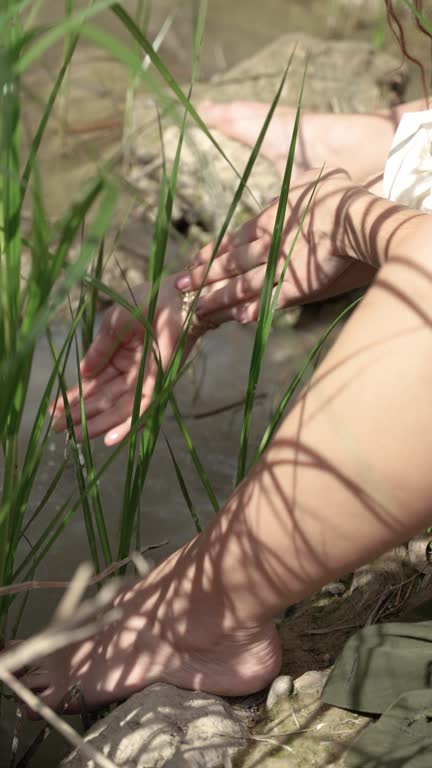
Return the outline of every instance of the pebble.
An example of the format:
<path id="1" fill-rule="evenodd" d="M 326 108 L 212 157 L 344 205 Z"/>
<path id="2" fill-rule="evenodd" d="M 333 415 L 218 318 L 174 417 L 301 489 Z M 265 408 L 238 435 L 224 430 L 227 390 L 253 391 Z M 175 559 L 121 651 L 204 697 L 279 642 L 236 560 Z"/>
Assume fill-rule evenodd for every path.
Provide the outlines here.
<path id="1" fill-rule="evenodd" d="M 303 675 L 296 679 L 294 684 L 296 693 L 307 694 L 316 694 L 320 696 L 331 670 L 329 668 L 324 670 L 311 670 L 303 674 Z"/>
<path id="2" fill-rule="evenodd" d="M 410 563 L 420 572 L 424 574 L 432 574 L 432 564 L 429 553 L 429 545 L 432 539 L 431 534 L 420 534 L 411 540 L 408 545 L 408 555 Z"/>
<path id="3" fill-rule="evenodd" d="M 321 592 L 332 595 L 342 595 L 347 590 L 344 584 L 340 582 L 331 582 L 322 587 Z"/>
<path id="4" fill-rule="evenodd" d="M 294 682 L 291 676 L 287 675 L 281 675 L 274 679 L 269 691 L 266 702 L 266 709 L 269 710 L 273 707 L 276 702 L 282 698 L 290 696 L 294 688 Z"/>

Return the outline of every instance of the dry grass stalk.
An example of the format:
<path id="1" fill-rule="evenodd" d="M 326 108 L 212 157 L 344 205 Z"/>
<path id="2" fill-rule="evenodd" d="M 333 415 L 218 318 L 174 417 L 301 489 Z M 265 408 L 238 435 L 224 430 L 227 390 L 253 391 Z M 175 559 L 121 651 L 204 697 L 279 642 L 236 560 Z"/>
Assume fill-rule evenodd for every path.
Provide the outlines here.
<path id="1" fill-rule="evenodd" d="M 41 658 L 74 643 L 82 641 L 92 636 L 114 621 L 118 620 L 124 611 L 119 607 L 110 607 L 119 589 L 120 584 L 119 580 L 113 580 L 104 586 L 94 597 L 82 602 L 82 598 L 91 580 L 91 566 L 83 564 L 79 568 L 61 601 L 50 625 L 32 638 L 14 646 L 0 655 L 0 680 L 30 709 L 43 718 L 48 725 L 55 729 L 75 748 L 100 768 L 116 768 L 114 763 L 84 740 L 69 724 L 64 721 L 19 680 L 13 673 L 24 666 L 32 664 Z M 138 554 L 137 561 L 140 568 L 144 569 L 145 562 Z"/>
<path id="2" fill-rule="evenodd" d="M 24 704 L 43 718 L 51 727 L 56 729 L 72 746 L 80 750 L 83 755 L 92 761 L 101 768 L 118 768 L 112 761 L 93 747 L 87 742 L 67 723 L 63 720 L 49 707 L 45 704 L 41 702 L 39 698 L 11 673 L 0 667 L 0 678 Z"/>
<path id="3" fill-rule="evenodd" d="M 82 594 L 89 584 L 81 581 L 79 591 L 75 582 L 86 574 L 78 572 L 69 589 L 74 591 L 73 600 L 69 598 L 69 591 L 61 603 L 51 624 L 44 630 L 31 638 L 11 647 L 0 656 L 0 677 L 5 672 L 13 672 L 36 661 L 41 658 L 74 643 L 81 642 L 97 633 L 113 622 L 121 618 L 123 611 L 119 606 L 109 608 L 119 590 L 120 583 L 117 579 L 104 586 L 96 596 L 85 601 L 70 615 L 65 615 L 65 608 L 75 604 L 77 595 Z"/>
<path id="4" fill-rule="evenodd" d="M 128 557 L 110 564 L 107 568 L 97 574 L 92 576 L 88 581 L 88 587 L 98 584 L 118 570 L 129 563 L 133 562 L 140 577 L 146 576 L 149 570 L 149 565 L 143 556 L 147 552 L 167 545 L 169 541 L 164 541 L 157 544 L 151 545 L 144 548 L 138 552 L 131 553 Z M 71 581 L 48 581 L 32 580 L 26 582 L 0 587 L 0 596 L 10 595 L 38 589 L 66 589 L 71 585 Z M 140 562 L 140 568 L 136 565 Z"/>

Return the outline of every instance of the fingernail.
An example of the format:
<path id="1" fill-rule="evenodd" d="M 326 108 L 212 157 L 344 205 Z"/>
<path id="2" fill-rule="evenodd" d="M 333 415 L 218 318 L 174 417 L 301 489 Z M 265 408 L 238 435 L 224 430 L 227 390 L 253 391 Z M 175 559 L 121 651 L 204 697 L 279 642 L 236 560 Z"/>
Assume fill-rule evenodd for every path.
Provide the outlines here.
<path id="1" fill-rule="evenodd" d="M 204 300 L 201 298 L 199 298 L 196 305 L 196 313 L 199 314 L 200 310 L 202 310 L 204 307 Z"/>
<path id="2" fill-rule="evenodd" d="M 118 438 L 118 432 L 110 432 L 106 437 L 106 443 L 111 443 L 115 442 Z"/>
<path id="3" fill-rule="evenodd" d="M 188 274 L 185 275 L 181 276 L 176 280 L 176 288 L 180 290 L 184 290 L 190 288 L 192 284 L 191 276 Z"/>

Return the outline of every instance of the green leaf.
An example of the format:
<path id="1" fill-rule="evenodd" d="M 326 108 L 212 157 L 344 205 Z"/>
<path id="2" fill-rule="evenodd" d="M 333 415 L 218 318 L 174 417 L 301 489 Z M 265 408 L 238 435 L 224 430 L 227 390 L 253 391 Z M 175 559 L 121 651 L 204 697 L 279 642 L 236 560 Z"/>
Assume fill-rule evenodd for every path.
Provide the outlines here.
<path id="1" fill-rule="evenodd" d="M 285 218 L 297 140 L 306 70 L 303 78 L 295 120 L 281 190 L 266 270 L 265 278 L 261 295 L 258 320 L 250 366 L 241 434 L 237 476 L 237 484 L 243 479 L 246 473 L 249 440 L 253 407 L 262 363 L 271 327 L 274 310 L 271 303 L 272 295 L 284 228 Z"/>
<path id="2" fill-rule="evenodd" d="M 202 530 L 202 525 L 192 501 L 179 465 L 176 459 L 166 434 L 164 432 L 164 436 L 176 474 L 182 494 L 185 500 L 195 527 L 199 534 Z"/>
<path id="3" fill-rule="evenodd" d="M 190 455 L 202 484 L 212 505 L 215 512 L 219 511 L 220 506 L 210 482 L 209 478 L 194 447 L 192 439 L 181 413 L 173 393 L 170 398 L 170 404 L 182 435 L 187 449 Z"/>

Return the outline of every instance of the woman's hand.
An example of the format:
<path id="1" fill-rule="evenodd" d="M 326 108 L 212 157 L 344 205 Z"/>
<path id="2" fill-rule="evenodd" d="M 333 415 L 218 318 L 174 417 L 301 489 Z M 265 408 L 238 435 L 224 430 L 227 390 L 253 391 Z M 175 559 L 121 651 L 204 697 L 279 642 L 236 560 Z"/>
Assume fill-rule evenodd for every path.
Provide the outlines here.
<path id="1" fill-rule="evenodd" d="M 100 330 L 81 363 L 82 387 L 89 438 L 105 434 L 105 443 L 110 446 L 120 442 L 129 430 L 146 331 L 144 325 L 122 306 L 114 305 L 105 314 Z M 184 313 L 182 306 L 182 297 L 176 289 L 173 277 L 169 277 L 161 283 L 153 324 L 153 328 L 158 347 L 156 351 L 164 370 L 168 365 L 183 333 Z M 140 415 L 144 412 L 150 403 L 156 380 L 158 365 L 150 346 L 147 357 L 141 396 Z M 79 389 L 77 385 L 67 393 L 77 440 L 82 440 Z M 146 283 L 133 289 L 134 301 L 146 316 L 150 285 Z M 63 400 L 59 399 L 55 409 L 53 427 L 57 432 L 67 427 Z M 190 351 L 200 332 L 195 327 L 186 340 L 185 357 Z M 133 300 L 128 295 L 127 300 L 132 304 Z"/>
<path id="2" fill-rule="evenodd" d="M 294 248 L 281 290 L 278 303 L 279 307 L 286 307 L 326 298 L 366 285 L 372 280 L 376 270 L 372 267 L 347 256 L 345 247 L 344 216 L 346 196 L 356 188 L 345 171 L 335 170 L 322 174 Z M 278 205 L 276 200 L 259 215 L 245 224 L 236 233 L 225 236 L 206 278 L 206 273 L 213 248 L 212 243 L 200 251 L 190 272 L 177 278 L 176 285 L 179 290 L 196 290 L 204 283 L 197 309 L 200 317 L 223 310 L 224 317 L 246 322 L 257 319 L 259 308 L 259 298 L 263 284 Z M 277 284 L 299 225 L 317 180 L 319 172 L 313 169 L 291 186 L 280 253 L 275 278 Z"/>

